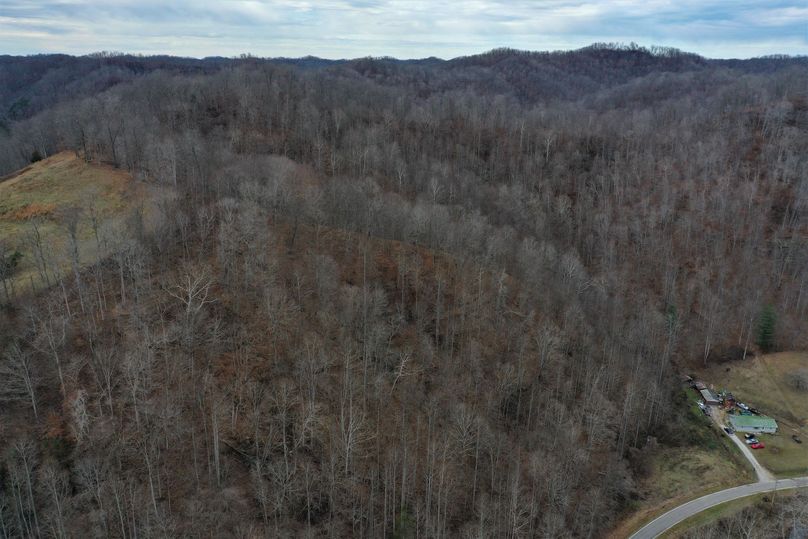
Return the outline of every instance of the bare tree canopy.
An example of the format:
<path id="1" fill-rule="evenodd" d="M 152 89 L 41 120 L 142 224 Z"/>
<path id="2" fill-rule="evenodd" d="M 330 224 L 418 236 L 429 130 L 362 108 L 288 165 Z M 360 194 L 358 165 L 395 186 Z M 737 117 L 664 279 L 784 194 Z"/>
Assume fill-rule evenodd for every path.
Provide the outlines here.
<path id="1" fill-rule="evenodd" d="M 131 183 L 158 194 L 123 215 L 99 188 L 93 208 L 63 210 L 54 198 L 37 200 L 11 176 L 0 180 L 0 197 L 0 226 L 20 227 L 19 245 L 0 237 L 0 537 L 602 537 L 635 508 L 650 457 L 669 447 L 688 447 L 690 430 L 670 418 L 682 409 L 678 372 L 712 363 L 731 347 L 739 358 L 762 351 L 806 349 L 808 299 L 808 65 L 803 57 L 720 62 L 673 50 L 599 45 L 566 53 L 525 53 L 503 49 L 468 58 L 414 62 L 370 58 L 350 61 L 138 58 L 124 56 L 0 58 L 0 111 L 25 98 L 0 124 L 0 175 L 30 166 L 27 177 L 46 178 L 67 151 L 78 170 L 125 174 Z M 719 525 L 735 537 L 760 524 L 761 510 Z M 787 532 L 805 520 L 791 504 L 776 513 Z M 806 386 L 805 373 L 795 373 L 794 385 Z"/>

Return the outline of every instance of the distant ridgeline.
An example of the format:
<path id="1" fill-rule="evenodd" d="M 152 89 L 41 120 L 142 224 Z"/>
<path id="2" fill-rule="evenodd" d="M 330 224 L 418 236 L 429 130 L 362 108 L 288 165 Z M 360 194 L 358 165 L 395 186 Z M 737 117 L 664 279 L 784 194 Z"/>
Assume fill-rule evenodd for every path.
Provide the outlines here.
<path id="1" fill-rule="evenodd" d="M 431 92 L 460 88 L 467 82 L 475 83 L 475 89 L 513 95 L 528 101 L 538 101 L 550 98 L 576 98 L 596 90 L 655 72 L 677 72 L 706 69 L 712 67 L 728 67 L 746 72 L 765 72 L 797 64 L 806 66 L 807 58 L 778 55 L 742 60 L 711 60 L 673 48 L 654 46 L 647 48 L 634 44 L 596 43 L 587 47 L 570 51 L 534 52 L 503 48 L 480 54 L 447 60 L 435 58 L 401 60 L 389 57 L 369 57 L 356 59 L 332 60 L 308 56 L 300 58 L 261 58 L 246 54 L 239 57 L 209 57 L 201 59 L 157 55 L 149 56 L 102 52 L 80 57 L 58 54 L 23 56 L 0 56 L 0 130 L 7 130 L 9 122 L 29 117 L 57 102 L 95 94 L 118 84 L 155 71 L 179 74 L 211 74 L 223 68 L 249 64 L 267 64 L 286 65 L 308 70 L 337 69 L 343 73 L 356 73 L 383 83 L 424 85 Z"/>

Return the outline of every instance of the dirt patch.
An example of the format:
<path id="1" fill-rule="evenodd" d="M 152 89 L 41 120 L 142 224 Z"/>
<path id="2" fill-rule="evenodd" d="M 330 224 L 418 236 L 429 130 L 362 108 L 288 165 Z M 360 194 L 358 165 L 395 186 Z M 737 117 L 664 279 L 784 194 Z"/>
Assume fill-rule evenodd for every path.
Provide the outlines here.
<path id="1" fill-rule="evenodd" d="M 753 351 L 748 349 L 745 351 L 742 346 L 732 345 L 727 346 L 714 346 L 708 357 L 708 361 L 710 364 L 717 363 L 724 363 L 740 361 L 746 359 L 751 359 L 755 355 Z"/>
<path id="2" fill-rule="evenodd" d="M 1 215 L 0 218 L 11 221 L 24 221 L 32 218 L 49 216 L 58 206 L 54 203 L 32 203 L 23 207 Z"/>

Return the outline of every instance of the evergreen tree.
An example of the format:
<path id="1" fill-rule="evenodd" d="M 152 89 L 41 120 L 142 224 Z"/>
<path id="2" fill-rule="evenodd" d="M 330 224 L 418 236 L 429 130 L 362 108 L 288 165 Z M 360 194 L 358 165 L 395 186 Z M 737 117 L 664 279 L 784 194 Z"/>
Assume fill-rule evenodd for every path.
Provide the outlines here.
<path id="1" fill-rule="evenodd" d="M 762 311 L 758 321 L 758 331 L 757 344 L 763 352 L 768 352 L 772 350 L 774 346 L 774 339 L 776 316 L 774 309 L 771 305 L 767 305 Z"/>

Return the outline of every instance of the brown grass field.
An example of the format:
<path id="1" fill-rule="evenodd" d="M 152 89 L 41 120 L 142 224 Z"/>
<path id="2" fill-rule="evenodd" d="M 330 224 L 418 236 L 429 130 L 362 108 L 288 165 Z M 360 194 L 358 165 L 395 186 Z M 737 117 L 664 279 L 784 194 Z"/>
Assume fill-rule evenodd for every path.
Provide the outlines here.
<path id="1" fill-rule="evenodd" d="M 779 477 L 787 477 L 808 474 L 808 392 L 797 389 L 790 383 L 789 376 L 796 371 L 808 368 L 808 352 L 782 352 L 750 358 L 740 362 L 726 363 L 713 366 L 699 373 L 706 382 L 714 384 L 717 389 L 726 389 L 731 392 L 741 401 L 758 409 L 777 420 L 779 429 L 777 435 L 762 435 L 766 448 L 755 453 L 761 463 Z M 804 443 L 799 445 L 791 439 L 792 434 L 800 435 Z"/>
<path id="2" fill-rule="evenodd" d="M 686 390 L 686 402 L 678 404 L 672 413 L 679 414 L 688 422 L 690 435 L 682 447 L 660 447 L 654 455 L 650 464 L 650 474 L 639 482 L 638 489 L 642 496 L 635 509 L 622 520 L 607 536 L 611 539 L 620 539 L 628 536 L 646 523 L 676 506 L 706 494 L 755 480 L 752 468 L 733 444 L 717 430 L 714 424 L 703 415 L 696 405 L 698 397 L 693 390 Z"/>
<path id="3" fill-rule="evenodd" d="M 67 217 L 78 214 L 77 238 L 80 264 L 87 265 L 106 255 L 115 243 L 125 236 L 126 222 L 137 209 L 142 209 L 144 215 L 154 215 L 157 190 L 135 181 L 127 172 L 105 165 L 87 163 L 71 152 L 61 152 L 0 180 L 0 239 L 8 249 L 17 249 L 23 256 L 11 281 L 12 286 L 19 292 L 39 281 L 30 240 L 36 225 L 52 264 L 61 274 L 69 268 Z M 98 223 L 98 239 L 92 224 L 94 220 Z"/>

